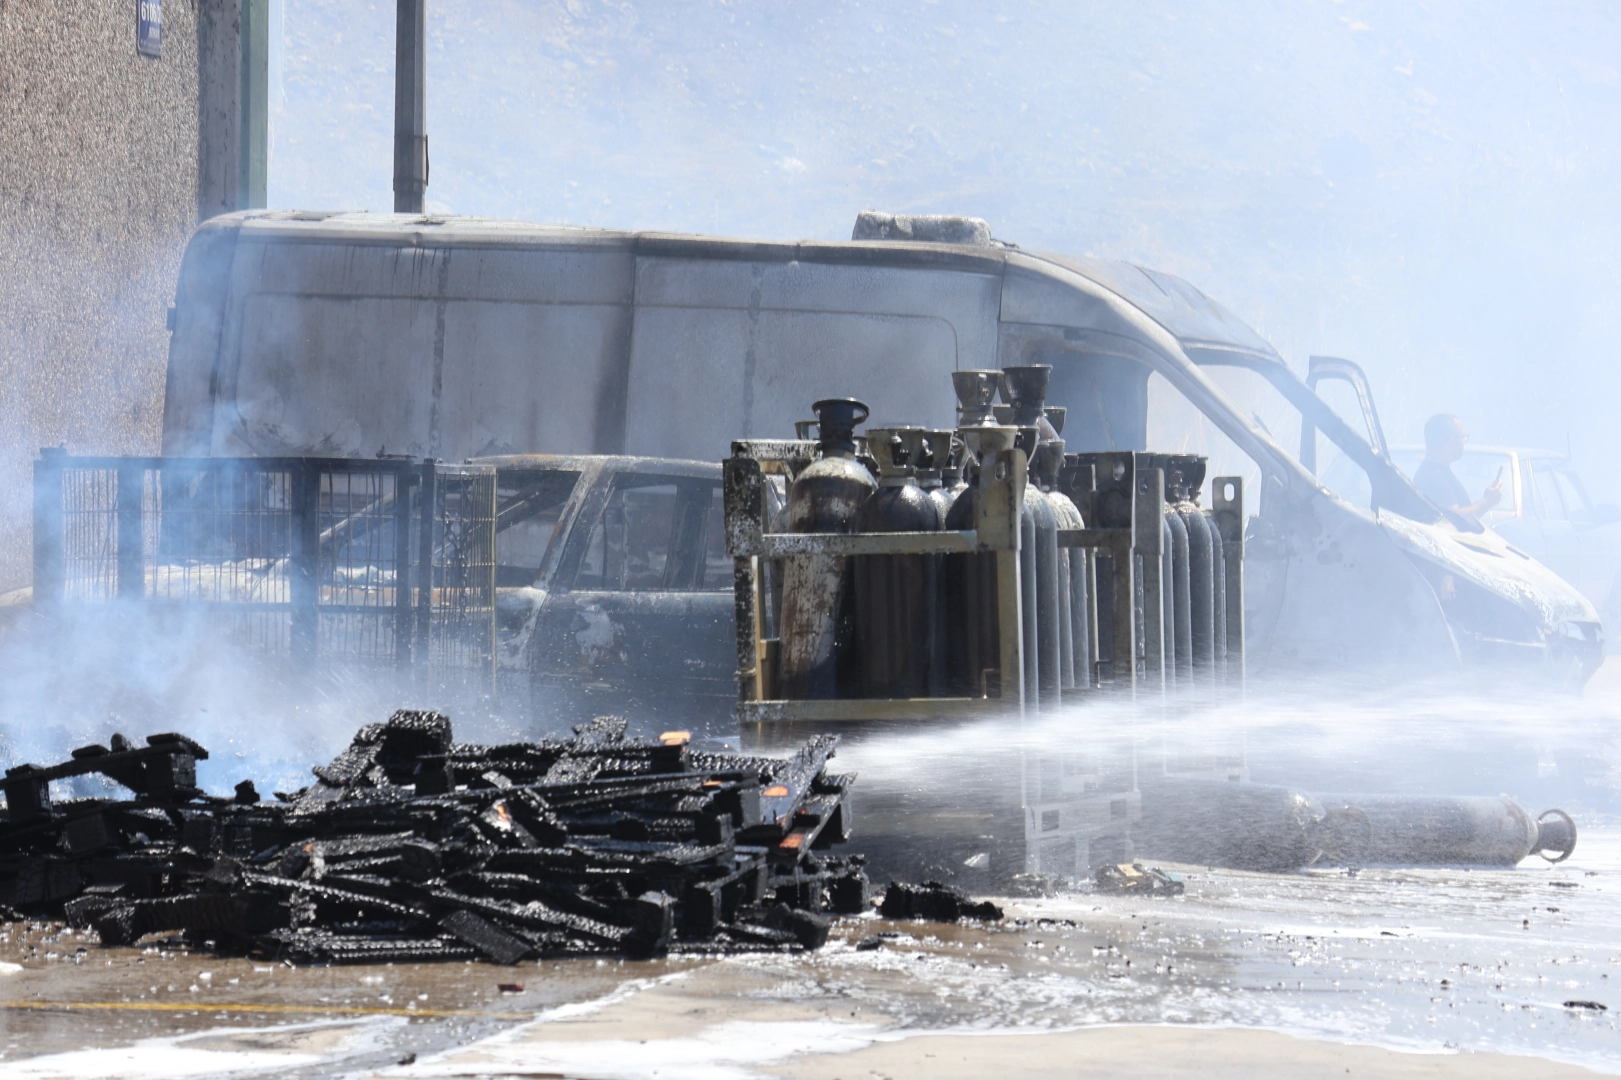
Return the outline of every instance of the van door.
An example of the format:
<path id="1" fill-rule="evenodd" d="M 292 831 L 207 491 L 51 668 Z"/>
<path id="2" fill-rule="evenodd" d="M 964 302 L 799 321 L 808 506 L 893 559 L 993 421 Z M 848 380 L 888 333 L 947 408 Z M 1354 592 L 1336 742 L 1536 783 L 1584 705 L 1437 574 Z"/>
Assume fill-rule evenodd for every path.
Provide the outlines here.
<path id="1" fill-rule="evenodd" d="M 1376 455 L 1388 459 L 1389 451 L 1372 397 L 1371 388 L 1363 370 L 1354 362 L 1341 358 L 1314 355 L 1309 358 L 1309 369 L 1306 381 L 1307 388 L 1320 395 L 1319 386 L 1325 380 L 1336 380 L 1349 384 L 1356 394 L 1369 445 Z M 1316 449 L 1315 426 L 1307 419 L 1302 423 L 1300 462 L 1309 471 L 1316 472 Z"/>

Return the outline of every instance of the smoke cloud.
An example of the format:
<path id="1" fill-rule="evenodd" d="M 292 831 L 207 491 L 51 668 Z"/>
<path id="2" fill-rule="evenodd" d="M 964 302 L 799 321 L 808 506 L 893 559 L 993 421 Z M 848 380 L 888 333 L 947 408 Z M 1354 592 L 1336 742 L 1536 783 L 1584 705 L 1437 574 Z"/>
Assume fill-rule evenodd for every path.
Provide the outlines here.
<path id="1" fill-rule="evenodd" d="M 1515 5 L 1352 3 L 1145 4 L 1089 12 L 1052 0 L 1019 5 L 956 1 L 789 6 L 711 2 L 633 7 L 443 0 L 429 7 L 430 210 L 577 224 L 771 237 L 845 238 L 859 209 L 976 214 L 1023 247 L 1130 260 L 1184 276 L 1263 333 L 1297 369 L 1311 352 L 1349 356 L 1368 368 L 1392 441 L 1414 443 L 1431 412 L 1459 413 L 1479 442 L 1571 448 L 1595 496 L 1618 499 L 1610 403 L 1621 393 L 1618 225 L 1621 12 L 1596 2 L 1548 12 Z M 202 624 L 152 624 L 131 613 L 74 624 L 65 638 L 47 636 L 17 612 L 0 648 L 0 751 L 8 763 L 47 759 L 110 734 L 184 730 L 215 751 L 203 775 L 216 791 L 243 777 L 294 786 L 363 724 L 422 701 L 387 678 L 321 686 L 295 701 L 286 672 L 218 643 Z M 1050 719 L 1019 736 L 1037 749 L 1120 723 L 1145 747 L 1222 735 L 1245 747 L 1255 780 L 1517 793 L 1534 804 L 1559 785 L 1572 809 L 1613 813 L 1621 751 L 1606 725 L 1616 703 L 1608 686 L 1582 700 L 1392 695 L 1317 686 L 1215 706 L 1178 706 L 1164 723 L 1117 702 Z M 389 209 L 393 21 L 389 9 L 280 0 L 274 21 L 270 203 L 279 208 Z M 46 431 L 78 450 L 143 451 L 156 447 L 161 377 L 151 363 L 181 244 L 176 232 L 147 263 L 108 262 L 92 292 L 123 297 L 83 341 L 97 377 L 62 391 L 38 356 L 5 370 L 28 419 L 0 459 L 4 587 L 26 580 L 27 463 Z M 896 736 L 846 751 L 851 764 L 910 783 L 932 768 L 924 736 Z M 490 738 L 501 718 L 456 715 L 469 737 Z"/>
<path id="2" fill-rule="evenodd" d="M 1393 443 L 1420 443 L 1423 419 L 1439 410 L 1460 414 L 1476 442 L 1572 449 L 1596 499 L 1621 499 L 1605 462 L 1615 451 L 1607 403 L 1621 390 L 1617 183 L 1621 153 L 1610 134 L 1621 125 L 1621 12 L 1596 2 L 1545 10 L 1513 5 L 1353 3 L 1151 4 L 1081 8 L 1054 0 L 1002 5 L 959 0 L 783 6 L 707 2 L 636 7 L 446 0 L 429 8 L 430 209 L 573 224 L 785 238 L 845 239 L 860 209 L 985 216 L 998 236 L 1034 249 L 1126 259 L 1184 276 L 1259 330 L 1300 370 L 1311 353 L 1347 356 L 1367 367 Z M 272 205 L 315 209 L 390 208 L 391 12 L 284 0 L 271 179 Z"/>

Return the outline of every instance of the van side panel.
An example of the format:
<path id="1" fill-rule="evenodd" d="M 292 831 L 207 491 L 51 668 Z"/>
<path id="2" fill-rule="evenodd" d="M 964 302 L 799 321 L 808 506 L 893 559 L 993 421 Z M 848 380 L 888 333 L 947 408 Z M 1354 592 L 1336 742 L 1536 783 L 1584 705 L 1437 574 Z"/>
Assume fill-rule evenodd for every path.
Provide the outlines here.
<path id="1" fill-rule="evenodd" d="M 792 437 L 794 420 L 811 418 L 811 403 L 823 397 L 863 397 L 872 408 L 871 424 L 953 425 L 955 400 L 948 376 L 956 368 L 994 365 L 1000 274 L 780 261 L 645 257 L 638 261 L 637 314 L 631 359 L 627 447 L 629 453 L 715 460 L 725 456 L 733 437 Z M 888 369 L 891 378 L 875 378 L 873 372 Z"/>
<path id="2" fill-rule="evenodd" d="M 1068 451 L 1147 450 L 1148 382 L 1155 356 L 1141 344 L 1138 335 L 1104 297 L 1011 264 L 1004 283 L 998 365 L 1049 364 L 1054 367 L 1048 403 L 1068 409 L 1063 437 Z"/>
<path id="3" fill-rule="evenodd" d="M 471 455 L 511 452 L 618 452 L 624 440 L 623 391 L 628 354 L 632 260 L 627 247 L 592 249 L 406 245 L 357 242 L 303 242 L 278 235 L 258 240 L 246 232 L 237 254 L 211 449 L 218 454 L 371 454 L 381 450 L 459 460 Z"/>
<path id="4" fill-rule="evenodd" d="M 629 304 L 497 303 L 465 301 L 449 304 L 446 321 L 446 355 L 433 454 L 448 460 L 493 453 L 624 453 L 625 441 L 625 387 L 631 317 Z"/>

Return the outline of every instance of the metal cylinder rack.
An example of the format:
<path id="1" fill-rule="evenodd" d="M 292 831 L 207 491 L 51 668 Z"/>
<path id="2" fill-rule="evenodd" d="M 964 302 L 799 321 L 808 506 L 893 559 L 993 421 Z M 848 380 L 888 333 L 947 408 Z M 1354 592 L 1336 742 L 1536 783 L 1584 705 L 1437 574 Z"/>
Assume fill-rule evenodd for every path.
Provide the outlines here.
<path id="1" fill-rule="evenodd" d="M 726 524 L 734 575 L 738 634 L 739 720 L 746 725 L 784 721 L 947 719 L 1015 710 L 1048 710 L 1105 690 L 1133 693 L 1238 686 L 1243 679 L 1242 479 L 1215 477 L 1210 510 L 1197 504 L 1206 462 L 1196 456 L 1119 452 L 1064 455 L 1010 427 L 983 423 L 959 429 L 955 436 L 978 460 L 971 483 L 955 500 L 942 528 L 933 528 L 909 461 L 928 461 L 949 451 L 928 446 L 949 432 L 885 428 L 872 504 L 856 532 L 775 532 L 764 516 L 764 487 L 775 474 L 790 486 L 822 460 L 817 442 L 739 440 L 725 464 Z M 767 630 L 786 623 L 770 610 L 774 602 L 801 613 L 826 608 L 829 618 L 844 599 L 833 590 L 776 599 L 767 582 L 782 579 L 785 593 L 826 578 L 794 573 L 795 560 L 846 560 L 854 565 L 856 629 L 836 646 L 847 653 L 836 694 L 796 692 L 778 660 L 793 650 Z M 906 628 L 906 678 L 890 678 L 900 642 L 883 628 Z M 878 589 L 892 570 L 915 569 L 915 587 Z M 879 611 L 883 604 L 902 605 L 907 611 Z M 1035 482 L 1027 446 L 1038 458 Z M 901 502 L 917 513 L 897 514 Z"/>
<path id="2" fill-rule="evenodd" d="M 1148 696 L 1207 686 L 1231 693 L 1243 680 L 1242 480 L 1216 477 L 1210 511 L 1193 501 L 1206 466 L 1202 458 L 1127 452 L 1064 454 L 1061 409 L 1032 416 L 990 410 L 998 372 L 954 372 L 962 413 L 959 429 L 868 429 L 867 450 L 839 462 L 838 469 L 867 468 L 874 485 L 851 530 L 788 531 L 766 516 L 769 486 L 791 491 L 825 459 L 817 441 L 740 440 L 724 465 L 725 521 L 734 574 L 741 734 L 764 745 L 790 730 L 844 722 L 948 721 L 1049 712 L 1107 693 Z M 933 822 L 965 873 L 1074 875 L 1095 864 L 1130 860 L 1133 826 L 1143 815 L 1133 750 L 1110 744 L 1063 754 L 1020 751 L 1009 756 L 1014 803 L 999 807 L 987 834 L 959 835 L 950 802 L 907 796 L 916 815 L 943 814 Z M 848 589 L 853 590 L 853 631 L 836 641 L 837 694 L 799 693 L 781 658 L 797 654 L 793 624 L 832 626 Z M 964 471 L 943 521 L 923 511 L 930 491 L 914 481 L 943 459 L 949 472 Z M 879 838 L 874 858 L 899 866 L 917 854 L 911 836 Z M 794 569 L 800 564 L 826 568 L 821 577 Z M 1202 592 L 1196 605 L 1192 588 L 1196 568 Z"/>

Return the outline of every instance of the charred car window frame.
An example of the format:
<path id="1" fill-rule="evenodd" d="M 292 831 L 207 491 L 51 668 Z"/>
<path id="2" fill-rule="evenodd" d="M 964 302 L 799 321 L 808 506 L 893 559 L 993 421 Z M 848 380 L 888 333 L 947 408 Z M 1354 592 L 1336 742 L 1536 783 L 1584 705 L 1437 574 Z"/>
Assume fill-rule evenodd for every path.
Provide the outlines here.
<path id="1" fill-rule="evenodd" d="M 498 502 L 496 526 L 498 556 L 496 569 L 498 587 L 522 587 L 540 584 L 558 552 L 559 541 L 566 538 L 569 504 L 576 496 L 582 475 L 579 469 L 555 468 L 551 469 L 498 469 L 498 493 L 510 488 L 517 493 Z M 557 512 L 557 520 L 532 574 L 528 573 L 530 568 L 501 563 L 499 556 L 501 535 L 555 508 Z M 521 583 L 501 580 L 502 570 L 523 570 L 529 579 Z"/>
<path id="2" fill-rule="evenodd" d="M 604 486 L 602 496 L 588 509 L 587 520 L 574 530 L 580 536 L 571 546 L 567 575 L 570 592 L 590 593 L 710 594 L 730 591 L 732 584 L 729 575 L 721 585 L 709 586 L 707 547 L 709 519 L 721 484 L 706 477 L 627 471 L 615 473 Z M 618 497 L 628 490 L 674 487 L 675 509 L 666 543 L 661 582 L 655 586 L 614 585 L 600 577 L 587 579 L 587 559 L 601 534 L 606 555 L 606 518 Z"/>

